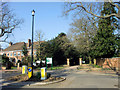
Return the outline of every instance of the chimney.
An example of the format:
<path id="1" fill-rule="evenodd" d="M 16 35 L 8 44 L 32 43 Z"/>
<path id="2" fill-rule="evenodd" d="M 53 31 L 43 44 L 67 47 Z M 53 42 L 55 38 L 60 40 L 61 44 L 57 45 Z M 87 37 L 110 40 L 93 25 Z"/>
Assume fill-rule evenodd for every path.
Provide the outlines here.
<path id="1" fill-rule="evenodd" d="M 13 43 L 11 42 L 10 41 L 9 46 L 12 46 Z"/>
<path id="2" fill-rule="evenodd" d="M 32 46 L 31 45 L 31 39 L 28 39 L 28 47 Z"/>

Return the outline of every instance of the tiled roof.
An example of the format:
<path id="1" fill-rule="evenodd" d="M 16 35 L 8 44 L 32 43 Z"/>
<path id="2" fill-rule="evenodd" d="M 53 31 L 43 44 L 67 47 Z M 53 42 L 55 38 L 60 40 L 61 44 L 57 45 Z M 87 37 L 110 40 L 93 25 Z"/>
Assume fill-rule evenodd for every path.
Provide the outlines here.
<path id="1" fill-rule="evenodd" d="M 32 46 L 28 47 L 28 43 L 23 42 L 20 42 L 16 43 L 10 46 L 3 50 L 4 51 L 9 51 L 18 50 L 22 50 L 22 48 L 24 45 L 25 43 L 27 48 L 27 49 L 31 49 Z M 34 42 L 33 47 L 35 49 L 36 49 L 38 44 L 40 43 L 38 42 Z M 40 41 L 43 42 L 45 41 Z"/>
<path id="2" fill-rule="evenodd" d="M 18 50 L 22 50 L 22 48 L 25 43 L 26 42 L 18 42 L 20 43 L 16 43 L 3 50 L 4 51 L 9 51 Z"/>
<path id="3" fill-rule="evenodd" d="M 36 49 L 37 47 L 38 44 L 39 46 L 39 42 L 34 42 L 33 44 L 33 48 Z M 31 49 L 32 48 L 32 44 L 31 46 L 27 49 Z M 41 43 L 43 42 L 45 41 L 41 41 Z M 26 45 L 28 44 L 27 42 Z"/>

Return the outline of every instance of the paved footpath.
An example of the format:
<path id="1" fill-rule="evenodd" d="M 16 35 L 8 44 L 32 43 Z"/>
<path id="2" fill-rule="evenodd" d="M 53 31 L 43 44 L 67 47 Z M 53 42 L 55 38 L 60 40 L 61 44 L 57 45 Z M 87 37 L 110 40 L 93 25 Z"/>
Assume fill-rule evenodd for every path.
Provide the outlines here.
<path id="1" fill-rule="evenodd" d="M 40 86 L 42 85 L 36 86 L 38 85 L 34 86 L 25 86 L 27 85 L 17 86 L 18 87 L 7 85 L 9 86 L 3 86 L 3 88 L 118 88 L 118 78 L 120 78 L 116 75 L 101 74 L 101 73 L 88 72 L 80 70 L 77 70 L 75 66 L 74 68 L 72 67 L 70 68 L 68 68 L 60 70 L 55 70 L 50 72 L 53 76 L 57 76 L 66 77 L 66 80 L 61 82 L 52 84 L 44 85 Z"/>

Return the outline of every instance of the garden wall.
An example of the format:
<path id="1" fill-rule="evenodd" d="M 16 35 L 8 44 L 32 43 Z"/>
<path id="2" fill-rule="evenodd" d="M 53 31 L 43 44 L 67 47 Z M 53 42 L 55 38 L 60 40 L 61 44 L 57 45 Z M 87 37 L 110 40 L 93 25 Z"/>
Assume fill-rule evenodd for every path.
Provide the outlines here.
<path id="1" fill-rule="evenodd" d="M 115 57 L 117 58 L 103 58 L 97 59 L 97 65 L 102 66 L 104 68 L 114 68 L 115 66 L 115 68 L 120 70 L 120 57 Z"/>

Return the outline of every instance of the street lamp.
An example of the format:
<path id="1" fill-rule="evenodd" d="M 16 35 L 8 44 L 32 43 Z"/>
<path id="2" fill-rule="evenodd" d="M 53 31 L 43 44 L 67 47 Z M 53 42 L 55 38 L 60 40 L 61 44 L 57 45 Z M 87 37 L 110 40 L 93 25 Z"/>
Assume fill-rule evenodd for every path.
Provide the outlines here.
<path id="1" fill-rule="evenodd" d="M 31 52 L 32 50 L 31 55 L 32 58 L 31 61 L 32 73 L 32 77 L 33 75 L 33 37 L 34 31 L 33 33 L 34 27 L 34 17 L 35 11 L 33 9 L 32 14 L 32 48 Z"/>

